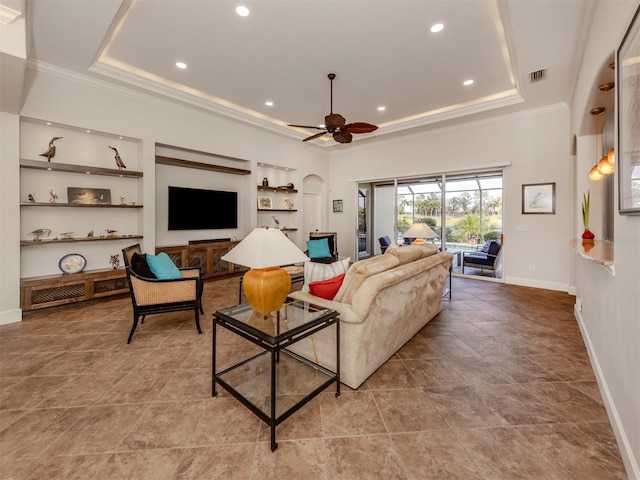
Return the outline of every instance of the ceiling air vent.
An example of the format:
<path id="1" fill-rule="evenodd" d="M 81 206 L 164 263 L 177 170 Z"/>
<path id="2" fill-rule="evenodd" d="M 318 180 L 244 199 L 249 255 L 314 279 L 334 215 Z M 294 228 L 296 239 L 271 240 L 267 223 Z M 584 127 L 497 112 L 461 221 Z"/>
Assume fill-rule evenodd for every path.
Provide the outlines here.
<path id="1" fill-rule="evenodd" d="M 541 70 L 534 71 L 529 73 L 530 79 L 530 83 L 535 83 L 546 79 L 547 73 L 547 69 L 539 69 Z"/>

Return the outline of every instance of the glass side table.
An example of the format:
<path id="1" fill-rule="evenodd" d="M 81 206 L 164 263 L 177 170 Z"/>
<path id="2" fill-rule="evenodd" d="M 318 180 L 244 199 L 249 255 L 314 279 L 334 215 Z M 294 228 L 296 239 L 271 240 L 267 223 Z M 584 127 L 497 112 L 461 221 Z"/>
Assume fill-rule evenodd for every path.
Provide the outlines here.
<path id="1" fill-rule="evenodd" d="M 339 315 L 336 311 L 288 297 L 280 310 L 266 316 L 253 311 L 248 304 L 242 304 L 217 311 L 213 314 L 212 357 L 212 396 L 217 397 L 216 384 L 220 385 L 267 424 L 271 429 L 271 451 L 276 450 L 276 427 L 334 382 L 336 383 L 336 397 L 340 397 L 340 384 Z M 336 373 L 287 350 L 287 347 L 331 325 L 336 326 Z M 218 325 L 248 340 L 262 349 L 260 353 L 244 359 L 221 371 L 216 371 L 216 333 Z"/>

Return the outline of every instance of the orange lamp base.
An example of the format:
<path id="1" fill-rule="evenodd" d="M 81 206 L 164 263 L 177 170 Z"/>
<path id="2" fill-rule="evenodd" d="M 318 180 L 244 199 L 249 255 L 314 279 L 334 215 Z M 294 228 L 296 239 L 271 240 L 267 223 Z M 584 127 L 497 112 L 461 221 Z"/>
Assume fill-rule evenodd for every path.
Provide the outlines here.
<path id="1" fill-rule="evenodd" d="M 411 242 L 411 245 L 421 245 L 425 243 L 423 238 L 418 238 Z"/>
<path id="2" fill-rule="evenodd" d="M 253 310 L 265 315 L 280 309 L 282 306 L 291 286 L 291 277 L 285 270 L 279 267 L 270 267 L 261 269 L 251 269 L 243 276 L 243 291 L 247 299 Z"/>

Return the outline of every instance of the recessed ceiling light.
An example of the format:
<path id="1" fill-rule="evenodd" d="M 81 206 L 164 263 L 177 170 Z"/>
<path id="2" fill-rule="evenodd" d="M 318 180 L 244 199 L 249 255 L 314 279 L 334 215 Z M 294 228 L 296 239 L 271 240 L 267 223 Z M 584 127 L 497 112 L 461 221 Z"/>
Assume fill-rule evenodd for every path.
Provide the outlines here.
<path id="1" fill-rule="evenodd" d="M 378 106 L 377 109 L 379 111 L 385 111 L 386 109 L 386 107 L 384 106 Z"/>
<path id="2" fill-rule="evenodd" d="M 51 126 L 51 122 L 46 122 L 46 125 Z"/>
<path id="3" fill-rule="evenodd" d="M 472 85 L 474 82 L 474 80 L 470 79 L 463 81 L 463 85 L 468 86 Z"/>
<path id="4" fill-rule="evenodd" d="M 187 69 L 187 64 L 183 62 L 179 61 L 175 63 L 176 67 L 177 67 L 181 69 Z"/>
<path id="5" fill-rule="evenodd" d="M 91 133 L 91 130 L 86 130 L 86 133 Z"/>
<path id="6" fill-rule="evenodd" d="M 247 6 L 243 5 L 237 5 L 235 9 L 236 14 L 242 17 L 246 17 L 249 16 L 250 12 L 249 8 Z"/>
<path id="7" fill-rule="evenodd" d="M 265 104 L 267 106 L 272 106 L 275 104 L 271 101 L 266 101 Z"/>
<path id="8" fill-rule="evenodd" d="M 440 23 L 436 23 L 431 26 L 430 30 L 432 33 L 436 33 L 441 32 L 444 28 L 444 24 Z"/>

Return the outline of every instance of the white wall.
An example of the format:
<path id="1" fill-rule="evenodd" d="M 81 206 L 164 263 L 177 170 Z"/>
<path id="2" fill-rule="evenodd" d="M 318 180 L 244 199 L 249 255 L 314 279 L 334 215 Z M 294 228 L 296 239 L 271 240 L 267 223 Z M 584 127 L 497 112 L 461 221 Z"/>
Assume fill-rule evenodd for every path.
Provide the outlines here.
<path id="1" fill-rule="evenodd" d="M 345 198 L 345 216 L 332 215 L 330 228 L 339 232 L 339 238 L 351 235 L 349 220 L 355 215 L 356 182 L 385 178 L 424 175 L 456 171 L 480 169 L 510 164 L 504 171 L 503 197 L 504 207 L 504 275 L 507 283 L 567 291 L 569 280 L 568 242 L 571 236 L 570 187 L 571 164 L 569 134 L 569 108 L 563 104 L 456 126 L 426 133 L 407 136 L 360 146 L 355 145 L 347 150 L 331 150 L 331 198 Z M 556 182 L 556 215 L 521 215 L 521 184 Z M 353 255 L 353 245 L 341 244 L 340 248 L 348 255 Z M 527 231 L 517 231 L 516 226 L 526 226 Z"/>
<path id="2" fill-rule="evenodd" d="M 640 253 L 640 216 L 627 216 L 617 215 L 617 200 L 614 223 L 615 275 L 613 276 L 602 267 L 574 254 L 576 294 L 582 301 L 582 311 L 575 310 L 580 324 L 625 464 L 629 478 L 640 479 Z M 609 59 L 619 44 L 638 6 L 638 2 L 634 0 L 612 2 L 600 1 L 596 8 L 594 23 L 588 37 L 585 59 L 579 73 L 577 89 L 571 106 L 572 122 L 572 134 L 578 135 L 583 117 L 592 105 L 588 104 L 588 95 L 597 85 L 597 74 L 602 64 Z M 584 178 L 593 162 L 593 155 L 586 149 L 580 150 L 580 145 L 593 143 L 593 138 L 585 137 L 578 140 L 576 180 L 579 186 L 575 193 L 576 216 L 579 212 L 581 194 L 589 184 Z M 598 189 L 599 185 L 591 184 L 591 188 Z"/>
<path id="3" fill-rule="evenodd" d="M 144 173 L 142 190 L 144 249 L 152 252 L 157 242 L 155 198 L 156 186 L 155 162 L 156 144 L 168 145 L 249 160 L 251 172 L 243 216 L 246 220 L 241 236 L 247 235 L 257 222 L 256 202 L 258 185 L 262 178 L 258 178 L 257 163 L 262 162 L 296 169 L 298 178 L 314 173 L 325 178 L 329 177 L 328 154 L 320 148 L 205 113 L 152 98 L 49 66 L 40 71 L 27 70 L 28 91 L 21 115 L 28 117 L 107 132 L 116 132 L 140 140 L 140 168 Z M 0 249 L 3 288 L 0 293 L 0 321 L 15 321 L 19 314 L 19 280 L 21 275 L 19 263 L 19 234 L 21 230 L 19 208 L 19 171 L 20 147 L 19 120 L 18 116 L 2 113 L 1 130 L 2 175 L 0 179 L 2 226 Z M 198 170 L 192 169 L 193 175 L 198 175 Z"/>

